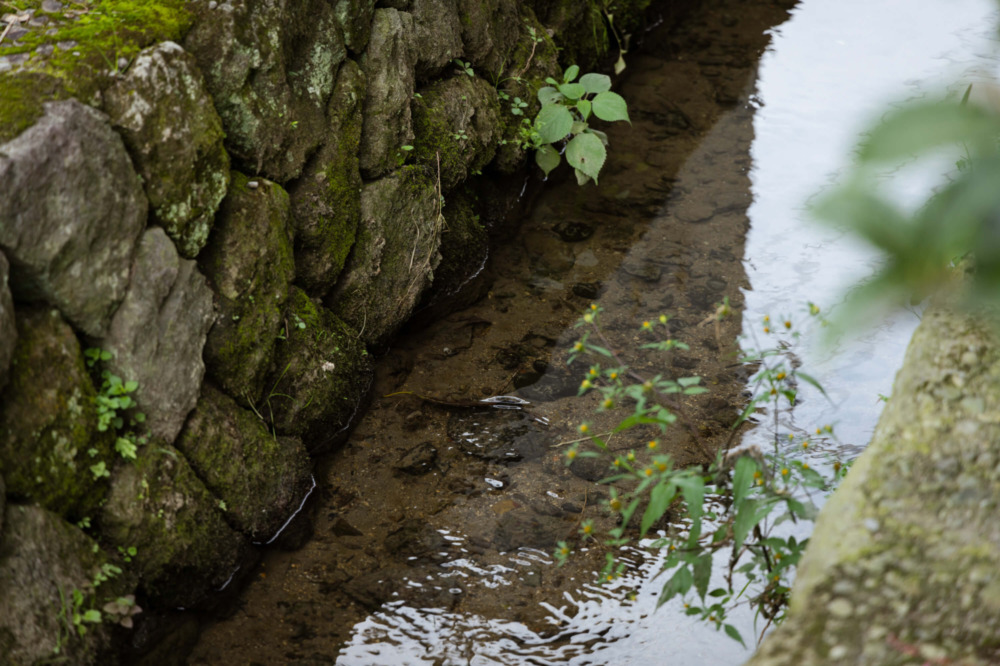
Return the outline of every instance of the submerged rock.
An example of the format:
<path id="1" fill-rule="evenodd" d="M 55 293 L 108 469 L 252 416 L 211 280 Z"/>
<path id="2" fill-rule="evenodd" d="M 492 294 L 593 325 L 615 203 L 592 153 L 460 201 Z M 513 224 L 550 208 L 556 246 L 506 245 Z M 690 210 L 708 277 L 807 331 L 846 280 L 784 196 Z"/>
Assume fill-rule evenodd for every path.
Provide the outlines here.
<path id="1" fill-rule="evenodd" d="M 274 437 L 260 418 L 238 406 L 230 397 L 206 384 L 197 405 L 176 443 L 210 491 L 226 503 L 225 516 L 239 529 L 255 541 L 268 541 L 297 509 L 310 486 L 310 460 L 300 440 L 290 437 Z"/>
<path id="2" fill-rule="evenodd" d="M 226 392 L 246 406 L 256 403 L 261 397 L 276 341 L 283 326 L 283 309 L 295 271 L 289 217 L 289 197 L 279 185 L 263 179 L 252 181 L 242 174 L 233 171 L 232 186 L 220 209 L 209 244 L 199 257 L 199 263 L 214 291 L 219 317 L 208 336 L 204 356 L 210 377 Z"/>
<path id="3" fill-rule="evenodd" d="M 135 244 L 146 223 L 147 200 L 121 139 L 110 127 L 104 115 L 76 101 L 45 103 L 45 113 L 36 124 L 8 143 L 0 145 L 0 180 L 3 184 L 4 202 L 0 209 L 0 248 L 11 262 L 10 288 L 17 300 L 44 301 L 58 308 L 75 327 L 94 337 L 102 336 L 126 291 Z"/>
<path id="4" fill-rule="evenodd" d="M 433 278 L 434 271 L 440 260 L 439 247 L 444 224 L 435 187 L 420 167 L 410 166 L 393 175 L 365 185 L 361 199 L 362 217 L 357 239 L 344 271 L 335 289 L 327 299 L 331 309 L 358 331 L 363 341 L 375 346 L 385 345 L 391 336 L 408 317 Z"/>
<path id="5" fill-rule="evenodd" d="M 102 535 L 117 547 L 138 549 L 132 565 L 140 576 L 140 588 L 165 607 L 192 607 L 226 584 L 244 561 L 247 553 L 246 540 L 226 524 L 217 498 L 208 491 L 180 452 L 172 447 L 157 444 L 141 447 L 135 463 L 119 464 L 112 477 L 110 491 L 101 515 Z"/>
<path id="6" fill-rule="evenodd" d="M 87 622 L 85 635 L 80 636 L 69 618 L 74 609 L 73 592 L 78 591 L 89 597 L 94 593 L 93 580 L 105 558 L 92 540 L 79 529 L 70 525 L 54 514 L 36 506 L 7 505 L 2 521 L 4 531 L 0 544 L 0 650 L 5 666 L 31 666 L 42 663 L 57 663 L 83 666 L 96 663 L 98 653 L 109 645 L 110 625 Z M 99 591 L 111 599 L 115 597 L 114 582 L 103 584 Z"/>
<path id="7" fill-rule="evenodd" d="M 224 125 L 227 148 L 243 169 L 283 183 L 299 175 L 308 156 L 323 142 L 327 123 L 326 108 L 339 65 L 347 55 L 339 22 L 332 3 L 325 0 L 241 0 L 219 3 L 198 1 L 194 8 L 198 19 L 182 44 L 197 60 Z"/>
<path id="8" fill-rule="evenodd" d="M 18 338 L 8 386 L 0 403 L 0 471 L 4 475 L 8 492 L 15 496 L 33 501 L 61 515 L 76 519 L 94 515 L 108 485 L 100 474 L 92 471 L 91 466 L 102 463 L 109 468 L 112 462 L 110 433 L 99 433 L 95 402 L 96 392 L 86 369 L 78 341 L 73 331 L 54 310 L 41 311 L 28 309 L 20 311 L 18 319 Z"/>
<path id="9" fill-rule="evenodd" d="M 13 301 L 8 285 L 9 265 L 5 256 L 0 251 L 0 393 L 7 384 L 9 367 L 12 359 L 17 338 L 17 334 Z"/>
<path id="10" fill-rule="evenodd" d="M 389 8 L 375 10 L 369 46 L 359 63 L 366 76 L 367 90 L 363 107 L 363 129 L 361 139 L 360 166 L 365 178 L 376 178 L 389 172 L 403 162 L 402 146 L 412 144 L 413 134 L 410 104 L 415 84 L 415 65 L 418 55 L 413 18 L 410 14 Z"/>
<path id="11" fill-rule="evenodd" d="M 164 42 L 141 52 L 132 63 L 123 79 L 104 93 L 104 107 L 122 136 L 142 179 L 154 221 L 162 226 L 175 242 L 181 255 L 188 258 L 195 257 L 207 241 L 216 209 L 225 195 L 229 180 L 229 158 L 223 146 L 224 135 L 221 124 L 194 58 L 174 42 Z"/>
<path id="12" fill-rule="evenodd" d="M 279 434 L 301 436 L 310 452 L 322 451 L 345 435 L 370 384 L 372 375 L 370 361 L 357 333 L 327 309 L 313 303 L 302 290 L 292 287 L 284 318 L 287 325 L 276 348 L 271 374 L 267 381 L 268 390 L 255 409 L 268 417 Z"/>
<path id="13" fill-rule="evenodd" d="M 202 353 L 208 331 L 215 317 L 211 294 L 194 261 L 181 259 L 172 243 L 161 228 L 151 228 L 144 234 L 136 257 L 129 289 L 100 346 L 114 355 L 107 366 L 124 381 L 137 381 L 135 398 L 152 434 L 168 442 L 175 439 L 196 401 L 204 372 Z"/>
<path id="14" fill-rule="evenodd" d="M 295 266 L 296 282 L 311 295 L 320 298 L 333 286 L 342 269 L 355 239 L 360 215 L 360 195 L 362 186 L 358 154 L 360 145 L 362 121 L 361 109 L 365 95 L 365 77 L 357 64 L 348 60 L 341 67 L 329 106 L 330 123 L 324 144 L 309 162 L 302 177 L 290 189 L 293 223 L 295 230 Z"/>

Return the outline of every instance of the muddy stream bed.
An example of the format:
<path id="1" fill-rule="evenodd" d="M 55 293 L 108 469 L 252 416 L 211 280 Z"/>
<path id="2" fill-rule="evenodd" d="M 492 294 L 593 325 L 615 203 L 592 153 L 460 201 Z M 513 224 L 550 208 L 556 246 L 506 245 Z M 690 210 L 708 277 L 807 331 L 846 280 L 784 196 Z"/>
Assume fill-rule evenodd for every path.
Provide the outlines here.
<path id="1" fill-rule="evenodd" d="M 373 403 L 344 447 L 318 462 L 315 491 L 305 509 L 314 524 L 312 537 L 296 551 L 268 550 L 228 614 L 205 623 L 188 664 L 482 665 L 663 663 L 669 641 L 644 643 L 631 636 L 639 622 L 648 622 L 654 605 L 656 559 L 636 549 L 625 554 L 632 567 L 613 585 L 596 584 L 606 554 L 599 545 L 578 551 L 566 566 L 555 568 L 551 554 L 558 540 L 577 544 L 581 521 L 592 518 L 598 531 L 612 526 L 602 505 L 608 489 L 594 483 L 607 473 L 607 460 L 585 459 L 566 467 L 563 455 L 584 420 L 603 433 L 621 413 L 595 414 L 597 396 L 575 397 L 587 363 L 566 364 L 567 353 L 580 332 L 573 324 L 593 302 L 602 307 L 606 342 L 644 376 L 700 376 L 709 393 L 682 399 L 681 422 L 661 444 L 680 466 L 704 462 L 730 440 L 730 427 L 745 400 L 747 370 L 736 362 L 741 311 L 751 294 L 743 263 L 751 194 L 751 145 L 754 140 L 758 65 L 774 27 L 785 22 L 794 3 L 769 0 L 708 0 L 692 11 L 678 29 L 653 28 L 628 58 L 628 73 L 615 86 L 628 102 L 633 125 L 609 128 L 609 157 L 598 186 L 579 187 L 570 180 L 545 185 L 515 232 L 496 246 L 476 284 L 483 296 L 473 305 L 402 334 L 378 362 Z M 684 650 L 679 663 L 739 663 L 746 654 L 737 644 L 711 631 L 718 638 Z M 662 314 L 670 314 L 670 334 L 691 346 L 668 356 L 639 348 L 653 339 L 638 328 Z M 512 394 L 531 403 L 521 410 L 449 408 L 416 395 L 459 403 Z M 674 643 L 690 641 L 689 620 L 665 608 L 655 619 Z M 653 433 L 638 431 L 610 439 L 617 451 L 643 447 Z M 725 296 L 737 314 L 718 327 L 705 323 Z M 781 287 L 765 291 L 747 320 L 780 303 Z M 777 247 L 789 231 L 774 228 L 756 237 L 765 247 Z M 884 368 L 865 390 L 891 382 L 892 367 Z M 901 351 L 910 322 L 889 337 Z M 807 281 L 818 271 L 799 262 L 800 278 Z"/>

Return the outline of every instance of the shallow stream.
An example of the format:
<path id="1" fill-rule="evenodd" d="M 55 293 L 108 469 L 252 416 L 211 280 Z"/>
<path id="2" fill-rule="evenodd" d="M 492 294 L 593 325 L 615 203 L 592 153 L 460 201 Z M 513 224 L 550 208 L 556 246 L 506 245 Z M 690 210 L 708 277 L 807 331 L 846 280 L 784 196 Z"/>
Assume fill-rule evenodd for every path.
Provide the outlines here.
<path id="1" fill-rule="evenodd" d="M 836 231 L 810 226 L 802 209 L 806 200 L 835 177 L 864 125 L 890 100 L 927 94 L 929 82 L 983 76 L 994 69 L 989 41 L 994 5 L 988 0 L 913 3 L 807 0 L 797 6 L 768 0 L 709 0 L 693 11 L 679 30 L 654 29 L 632 55 L 619 91 L 629 102 L 633 126 L 610 128 L 609 160 L 598 188 L 565 182 L 545 187 L 513 239 L 497 248 L 480 280 L 484 295 L 475 305 L 405 334 L 379 362 L 374 404 L 344 448 L 320 462 L 313 536 L 299 551 L 268 551 L 233 613 L 204 627 L 189 664 L 487 665 L 568 664 L 739 664 L 749 655 L 740 645 L 667 607 L 653 613 L 660 586 L 656 561 L 637 549 L 629 553 L 630 570 L 610 586 L 595 583 L 605 553 L 593 547 L 556 569 L 550 555 L 557 540 L 573 540 L 585 517 L 607 526 L 600 504 L 607 491 L 592 482 L 605 475 L 605 464 L 584 460 L 566 468 L 561 454 L 583 420 L 599 431 L 612 423 L 593 414 L 594 400 L 574 397 L 586 365 L 566 366 L 566 353 L 579 332 L 571 326 L 590 303 L 600 304 L 606 341 L 643 374 L 700 375 L 711 392 L 679 404 L 687 423 L 663 443 L 680 464 L 700 462 L 725 441 L 742 403 L 747 372 L 735 362 L 740 321 L 729 319 L 718 329 L 705 323 L 725 296 L 742 312 L 746 335 L 759 335 L 763 315 L 800 317 L 806 300 L 833 307 L 844 286 L 869 271 L 875 259 Z M 841 439 L 834 453 L 856 453 L 867 439 L 918 316 L 906 313 L 872 327 L 859 341 L 838 341 L 831 351 L 803 350 L 803 359 L 824 382 L 832 401 L 808 394 L 787 428 L 833 424 Z M 691 346 L 669 358 L 641 350 L 639 323 L 671 313 L 671 333 Z M 525 411 L 452 409 L 401 391 L 458 403 L 509 393 L 531 402 Z M 751 617 L 735 618 L 745 637 L 755 635 Z M 636 446 L 638 439 L 621 437 L 611 444 L 622 451 Z M 767 441 L 766 427 L 750 433 L 751 441 Z"/>

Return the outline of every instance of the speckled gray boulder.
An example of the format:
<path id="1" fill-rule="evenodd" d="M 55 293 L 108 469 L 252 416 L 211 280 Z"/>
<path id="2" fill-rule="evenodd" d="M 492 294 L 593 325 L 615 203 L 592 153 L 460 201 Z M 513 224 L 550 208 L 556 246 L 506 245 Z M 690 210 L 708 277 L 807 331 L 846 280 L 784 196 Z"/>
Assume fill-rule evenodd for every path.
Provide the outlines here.
<path id="1" fill-rule="evenodd" d="M 216 4 L 200 0 L 191 5 L 198 18 L 182 44 L 197 60 L 224 126 L 228 151 L 245 172 L 264 175 L 277 182 L 283 183 L 299 175 L 308 155 L 322 143 L 327 122 L 325 111 L 340 62 L 347 56 L 340 25 L 331 2 L 324 0 L 233 0 Z"/>
<path id="2" fill-rule="evenodd" d="M 138 381 L 135 397 L 152 435 L 171 443 L 180 431 L 187 415 L 196 403 L 204 371 L 202 353 L 208 331 L 215 317 L 211 292 L 193 260 L 180 259 L 173 244 L 160 227 L 154 227 L 145 232 L 136 256 L 129 289 L 100 346 L 114 355 L 107 366 L 125 381 Z"/>
<path id="3" fill-rule="evenodd" d="M 0 392 L 6 386 L 8 379 L 8 372 L 17 338 L 13 300 L 8 286 L 9 266 L 5 256 L 0 251 Z"/>
<path id="4" fill-rule="evenodd" d="M 86 634 L 81 638 L 71 624 L 67 628 L 67 614 L 72 608 L 72 593 L 75 589 L 91 595 L 93 577 L 105 559 L 91 539 L 80 530 L 40 507 L 7 504 L 4 518 L 4 535 L 0 542 L 0 650 L 5 666 L 29 666 L 53 662 L 75 666 L 88 666 L 95 663 L 98 650 L 108 647 L 111 625 L 88 624 Z M 107 588 L 107 592 L 113 599 L 115 592 Z"/>
<path id="5" fill-rule="evenodd" d="M 362 184 L 358 159 L 362 122 L 361 109 L 365 94 L 364 76 L 357 64 L 349 60 L 341 67 L 335 89 L 330 100 L 330 124 L 324 144 L 310 162 L 301 178 L 290 189 L 293 222 L 295 229 L 295 263 L 296 283 L 313 296 L 322 297 L 334 284 L 353 245 L 360 216 L 360 196 Z"/>
<path id="6" fill-rule="evenodd" d="M 222 389 L 245 406 L 255 405 L 261 396 L 277 338 L 284 325 L 283 309 L 295 272 L 289 216 L 289 196 L 278 184 L 261 179 L 252 181 L 239 172 L 234 172 L 229 194 L 222 204 L 210 242 L 199 258 L 199 263 L 213 288 L 220 316 L 209 334 L 204 355 L 211 379 Z"/>
<path id="7" fill-rule="evenodd" d="M 217 498 L 208 491 L 180 452 L 171 446 L 149 445 L 140 448 L 137 459 L 132 463 L 119 465 L 112 476 L 109 494 L 101 515 L 102 536 L 115 546 L 136 548 L 138 553 L 133 559 L 133 567 L 140 577 L 140 588 L 164 607 L 192 607 L 225 584 L 244 561 L 248 545 L 243 537 L 227 525 Z"/>
<path id="8" fill-rule="evenodd" d="M 138 172 L 142 177 L 154 221 L 163 227 L 176 244 L 180 253 L 187 258 L 195 257 L 207 241 L 215 211 L 225 194 L 229 179 L 229 158 L 223 146 L 224 135 L 221 124 L 194 58 L 174 42 L 163 42 L 140 53 L 127 71 L 125 78 L 104 92 L 104 108 L 124 140 Z"/>
<path id="9" fill-rule="evenodd" d="M 391 336 L 408 317 L 433 278 L 433 273 L 440 260 L 439 247 L 445 220 L 439 210 L 438 195 L 434 184 L 420 166 L 408 166 L 392 175 L 365 185 L 361 199 L 361 221 L 356 242 L 338 284 L 327 300 L 334 312 L 360 333 L 362 340 L 376 347 L 385 346 Z"/>
<path id="10" fill-rule="evenodd" d="M 290 437 L 274 437 L 263 421 L 251 412 L 240 408 L 230 397 L 206 384 L 198 402 L 176 444 L 211 492 L 226 503 L 225 517 L 238 529 L 257 542 L 265 542 L 275 535 L 297 509 L 310 487 L 310 459 L 300 440 Z"/>
<path id="11" fill-rule="evenodd" d="M 3 185 L 3 204 L 0 208 L 0 247 L 12 264 L 10 288 L 18 300 L 45 301 L 57 307 L 74 326 L 91 336 L 102 337 L 127 288 L 132 257 L 138 236 L 145 227 L 148 202 L 121 139 L 111 128 L 104 115 L 74 100 L 45 104 L 45 115 L 21 135 L 0 147 L 0 181 Z"/>
<path id="12" fill-rule="evenodd" d="M 417 48 L 416 74 L 419 79 L 425 80 L 440 73 L 441 69 L 454 59 L 459 58 L 463 55 L 462 26 L 459 16 L 456 0 L 413 0 L 410 11 L 413 15 Z"/>
<path id="13" fill-rule="evenodd" d="M 401 146 L 412 144 L 413 137 L 410 104 L 415 84 L 415 65 L 418 56 L 413 15 L 388 8 L 375 10 L 369 46 L 359 63 L 366 76 L 367 89 L 363 110 L 363 127 L 361 139 L 360 166 L 365 178 L 376 178 L 396 168 L 402 159 Z"/>
<path id="14" fill-rule="evenodd" d="M 755 666 L 839 664 L 893 665 L 898 664 L 1000 664 L 1000 467 L 1000 339 L 990 321 L 947 307 L 943 298 L 925 311 L 871 442 L 822 511 L 795 581 L 788 619 L 766 639 L 751 663 Z"/>

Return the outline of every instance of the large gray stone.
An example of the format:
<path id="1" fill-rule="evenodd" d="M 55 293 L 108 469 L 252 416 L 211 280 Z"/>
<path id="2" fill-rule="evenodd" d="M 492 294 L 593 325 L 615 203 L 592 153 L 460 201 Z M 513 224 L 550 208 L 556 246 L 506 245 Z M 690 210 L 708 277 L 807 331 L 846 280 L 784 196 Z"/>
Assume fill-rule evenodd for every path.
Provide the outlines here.
<path id="1" fill-rule="evenodd" d="M 925 311 L 872 439 L 844 481 L 823 508 L 796 577 L 787 620 L 766 639 L 751 663 L 755 666 L 833 664 L 995 664 L 1000 662 L 1000 499 L 1000 342 L 994 320 L 959 311 L 942 298 Z"/>
<path id="2" fill-rule="evenodd" d="M 3 185 L 3 204 L 0 208 L 0 247 L 11 263 L 10 287 L 18 300 L 46 301 L 59 308 L 71 323 L 90 336 L 102 337 L 128 285 L 129 271 L 136 241 L 145 225 L 148 205 L 142 187 L 120 137 L 111 128 L 104 115 L 74 100 L 45 104 L 45 115 L 21 135 L 0 147 L 0 181 Z"/>
<path id="3" fill-rule="evenodd" d="M 339 22 L 332 3 L 326 0 L 233 0 L 216 4 L 200 0 L 192 6 L 197 15 L 196 23 L 184 39 L 184 48 L 194 55 L 203 73 L 226 132 L 226 146 L 245 172 L 265 174 L 270 179 L 283 183 L 299 175 L 307 158 L 323 141 L 326 128 L 326 108 L 340 62 L 347 56 Z"/>
<path id="4" fill-rule="evenodd" d="M 110 624 L 86 624 L 86 634 L 81 637 L 71 622 L 74 589 L 86 596 L 84 610 L 94 607 L 99 608 L 105 596 L 112 599 L 125 591 L 113 590 L 116 581 L 102 584 L 95 593 L 92 582 L 101 564 L 106 561 L 94 542 L 81 531 L 40 507 L 7 504 L 4 517 L 4 535 L 0 542 L 0 654 L 6 666 L 34 666 L 43 662 L 87 666 L 95 663 L 99 651 L 109 646 Z"/>
<path id="5" fill-rule="evenodd" d="M 457 8 L 461 18 L 461 35 L 466 59 L 478 68 L 482 68 L 495 77 L 518 75 L 517 67 L 524 63 L 514 63 L 510 57 L 512 52 L 517 45 L 525 28 L 519 10 L 517 0 L 457 0 Z"/>
<path id="6" fill-rule="evenodd" d="M 333 311 L 359 332 L 362 340 L 376 347 L 387 345 L 390 337 L 409 316 L 424 291 L 433 279 L 433 272 L 440 260 L 439 247 L 445 220 L 440 212 L 436 187 L 420 166 L 409 166 L 392 175 L 365 185 L 361 199 L 362 218 L 355 244 L 340 280 L 327 301 Z"/>
<path id="7" fill-rule="evenodd" d="M 367 88 L 363 110 L 360 162 L 362 173 L 366 178 L 376 178 L 389 172 L 399 165 L 404 155 L 401 151 L 402 146 L 412 144 L 413 135 L 410 102 L 414 92 L 415 80 L 415 65 L 418 55 L 413 18 L 411 14 L 388 8 L 375 10 L 372 26 L 372 32 L 368 48 L 359 63 L 366 76 Z"/>
<path id="8" fill-rule="evenodd" d="M 100 346 L 113 354 L 107 366 L 125 381 L 136 381 L 139 385 L 134 395 L 151 433 L 167 442 L 172 442 L 180 431 L 187 415 L 196 403 L 205 369 L 202 354 L 208 331 L 215 317 L 211 292 L 193 260 L 180 259 L 173 244 L 160 227 L 148 229 L 143 236 L 135 259 L 130 287 Z"/>
<path id="9" fill-rule="evenodd" d="M 9 266 L 5 256 L 0 251 L 0 393 L 6 385 L 8 380 L 8 372 L 13 355 L 17 337 L 13 300 L 8 286 Z"/>
<path id="10" fill-rule="evenodd" d="M 413 0 L 411 11 L 414 21 L 417 49 L 416 76 L 425 81 L 439 73 L 444 66 L 463 55 L 462 28 L 457 6 L 457 0 Z"/>
<path id="11" fill-rule="evenodd" d="M 208 491 L 180 452 L 170 446 L 148 445 L 140 448 L 135 463 L 119 465 L 112 476 L 111 487 L 101 517 L 102 536 L 117 547 L 138 549 L 132 563 L 140 578 L 140 587 L 163 607 L 193 607 L 225 584 L 244 561 L 248 545 L 244 538 L 227 525 L 217 498 Z"/>
<path id="12" fill-rule="evenodd" d="M 341 27 L 347 48 L 354 54 L 359 55 L 364 52 L 367 47 L 371 31 L 371 24 L 375 6 L 375 0 L 335 0 L 334 9 L 337 20 Z"/>
<path id="13" fill-rule="evenodd" d="M 9 384 L 0 403 L 0 472 L 4 475 L 8 492 L 19 498 L 33 501 L 61 515 L 77 519 L 94 515 L 108 484 L 91 470 L 91 466 L 102 462 L 109 468 L 115 457 L 109 432 L 99 433 L 95 403 L 96 393 L 87 371 L 76 335 L 55 310 L 22 309 L 18 318 L 18 339 Z"/>
<path id="14" fill-rule="evenodd" d="M 238 406 L 230 397 L 206 384 L 198 403 L 176 444 L 211 492 L 226 503 L 225 515 L 234 526 L 255 541 L 265 542 L 275 535 L 297 509 L 310 487 L 310 459 L 300 440 L 292 437 L 274 437 L 260 418 Z"/>
<path id="15" fill-rule="evenodd" d="M 246 406 L 255 404 L 263 392 L 265 375 L 269 369 L 275 343 L 283 326 L 283 308 L 295 272 L 289 216 L 289 196 L 279 185 L 265 180 L 252 181 L 235 171 L 230 192 L 222 204 L 210 242 L 199 258 L 199 263 L 213 287 L 220 316 L 210 332 L 205 349 L 205 360 L 210 376 L 223 390 Z M 249 187 L 250 182 L 256 182 L 256 188 Z"/>
<path id="16" fill-rule="evenodd" d="M 354 241 L 360 216 L 360 194 L 362 184 L 358 160 L 362 122 L 361 109 L 365 94 L 364 74 L 353 61 L 348 60 L 341 67 L 335 89 L 330 100 L 329 115 L 331 119 L 325 143 L 310 161 L 302 177 L 290 190 L 293 223 L 295 228 L 295 261 L 296 283 L 313 296 L 322 297 L 336 281 Z"/>
<path id="17" fill-rule="evenodd" d="M 194 58 L 174 42 L 163 42 L 140 53 L 129 68 L 125 78 L 104 92 L 104 107 L 122 136 L 143 181 L 154 221 L 162 226 L 174 241 L 183 257 L 194 258 L 206 243 L 216 209 L 225 195 L 229 180 L 229 158 L 223 146 L 224 135 L 221 124 Z"/>

